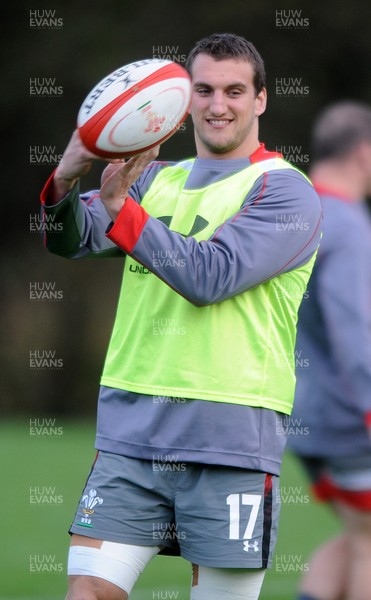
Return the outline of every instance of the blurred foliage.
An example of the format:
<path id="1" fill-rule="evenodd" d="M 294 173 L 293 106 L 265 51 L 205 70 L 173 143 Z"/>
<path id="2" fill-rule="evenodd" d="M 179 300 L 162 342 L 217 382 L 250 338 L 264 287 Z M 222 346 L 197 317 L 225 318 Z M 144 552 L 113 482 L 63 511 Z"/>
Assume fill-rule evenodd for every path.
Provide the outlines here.
<path id="1" fill-rule="evenodd" d="M 54 167 L 30 164 L 30 146 L 53 147 L 56 155 L 61 155 L 73 129 L 80 104 L 93 85 L 109 72 L 126 63 L 156 54 L 156 48 L 175 48 L 181 62 L 197 39 L 215 31 L 233 31 L 251 40 L 261 52 L 267 67 L 269 100 L 267 113 L 261 120 L 261 138 L 270 149 L 296 146 L 310 161 L 309 134 L 311 123 L 318 110 L 331 101 L 352 97 L 369 103 L 371 99 L 371 78 L 369 72 L 371 53 L 369 22 L 371 6 L 368 1 L 349 3 L 344 0 L 327 0 L 319 6 L 309 0 L 301 1 L 246 0 L 182 2 L 147 0 L 145 4 L 126 0 L 88 1 L 46 0 L 42 3 L 19 0 L 3 12 L 2 44 L 4 53 L 1 134 L 4 145 L 5 176 L 3 186 L 3 209 L 5 216 L 2 238 L 3 247 L 1 313 L 3 326 L 1 400 L 3 412 L 24 413 L 32 417 L 50 413 L 92 414 L 95 410 L 99 377 L 112 324 L 120 282 L 122 260 L 68 261 L 51 255 L 44 249 L 39 235 L 30 231 L 30 217 L 38 212 L 38 195 Z M 192 126 L 188 120 L 185 132 L 179 133 L 163 146 L 160 157 L 175 159 L 194 154 Z M 29 364 L 29 352 L 50 350 L 63 359 L 63 369 L 31 370 Z M 30 78 L 49 78 L 64 89 L 61 97 L 36 97 L 30 95 Z M 299 78 L 310 93 L 295 98 L 281 97 L 275 92 L 278 78 Z M 52 283 L 64 295 L 61 301 L 30 301 L 30 283 Z M 46 11 L 62 22 L 62 27 L 38 29 L 30 26 L 30 11 Z M 276 25 L 277 11 L 294 14 L 307 21 L 307 26 L 283 29 Z M 101 165 L 97 165 L 82 183 L 83 190 L 97 186 Z"/>

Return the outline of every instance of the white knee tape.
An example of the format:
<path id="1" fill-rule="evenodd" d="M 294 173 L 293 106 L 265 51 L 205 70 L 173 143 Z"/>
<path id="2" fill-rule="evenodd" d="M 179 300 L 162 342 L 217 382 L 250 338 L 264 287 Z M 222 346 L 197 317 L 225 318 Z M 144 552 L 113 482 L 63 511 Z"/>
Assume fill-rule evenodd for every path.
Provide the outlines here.
<path id="1" fill-rule="evenodd" d="M 103 541 L 101 548 L 96 548 L 85 546 L 71 546 L 69 551 L 68 564 L 68 575 L 80 575 L 98 577 L 106 580 L 121 588 L 129 594 L 131 591 L 138 577 L 148 563 L 160 550 L 159 546 L 149 547 L 130 545 Z"/>
<path id="2" fill-rule="evenodd" d="M 230 568 L 226 569 L 218 568 L 213 568 L 198 566 L 198 573 L 194 578 L 191 594 L 191 600 L 258 600 L 265 573 L 265 569 L 236 569 Z"/>

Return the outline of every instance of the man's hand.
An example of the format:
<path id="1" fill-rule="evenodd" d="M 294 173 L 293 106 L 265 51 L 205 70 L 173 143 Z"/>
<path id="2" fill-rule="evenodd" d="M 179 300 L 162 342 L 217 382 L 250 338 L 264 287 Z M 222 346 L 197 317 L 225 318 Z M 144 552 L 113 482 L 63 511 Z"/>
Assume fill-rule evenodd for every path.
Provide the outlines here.
<path id="1" fill-rule="evenodd" d="M 115 221 L 119 213 L 125 202 L 129 189 L 144 170 L 148 164 L 154 160 L 158 156 L 160 145 L 153 148 L 131 158 L 127 162 L 121 161 L 116 161 L 106 167 L 102 175 L 100 197 L 111 219 Z"/>
<path id="2" fill-rule="evenodd" d="M 84 175 L 90 170 L 93 160 L 100 158 L 95 155 L 86 149 L 81 140 L 78 130 L 76 129 L 73 134 L 70 141 L 65 150 L 62 159 L 57 168 L 54 177 L 54 202 L 57 202 L 65 196 L 72 188 L 80 177 Z"/>

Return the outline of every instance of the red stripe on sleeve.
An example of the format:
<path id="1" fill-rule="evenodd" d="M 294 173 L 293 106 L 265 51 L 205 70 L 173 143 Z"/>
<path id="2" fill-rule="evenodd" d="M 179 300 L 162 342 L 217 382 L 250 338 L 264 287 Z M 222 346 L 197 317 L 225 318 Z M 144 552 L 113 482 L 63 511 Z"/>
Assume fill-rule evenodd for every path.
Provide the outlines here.
<path id="1" fill-rule="evenodd" d="M 40 195 L 40 200 L 43 205 L 48 205 L 50 206 L 56 203 L 54 201 L 53 198 L 53 192 L 52 194 L 54 183 L 54 177 L 56 169 L 55 169 L 47 181 Z"/>
<path id="2" fill-rule="evenodd" d="M 117 219 L 107 234 L 107 237 L 128 254 L 130 254 L 135 246 L 150 215 L 138 204 L 130 197 L 127 198 L 123 207 L 120 211 Z"/>

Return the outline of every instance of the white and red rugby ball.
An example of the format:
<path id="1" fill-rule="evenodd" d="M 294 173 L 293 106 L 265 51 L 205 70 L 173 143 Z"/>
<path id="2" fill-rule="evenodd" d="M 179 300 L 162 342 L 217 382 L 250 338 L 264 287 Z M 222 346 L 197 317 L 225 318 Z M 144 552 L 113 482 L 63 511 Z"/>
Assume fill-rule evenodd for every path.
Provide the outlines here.
<path id="1" fill-rule="evenodd" d="M 163 142 L 173 135 L 187 117 L 191 96 L 191 87 L 190 76 L 182 66 L 170 60 L 158 59 L 144 59 L 124 66 L 114 71 L 99 82 L 86 97 L 78 113 L 77 126 L 83 143 L 92 153 L 105 158 L 117 158 L 133 156 Z"/>

